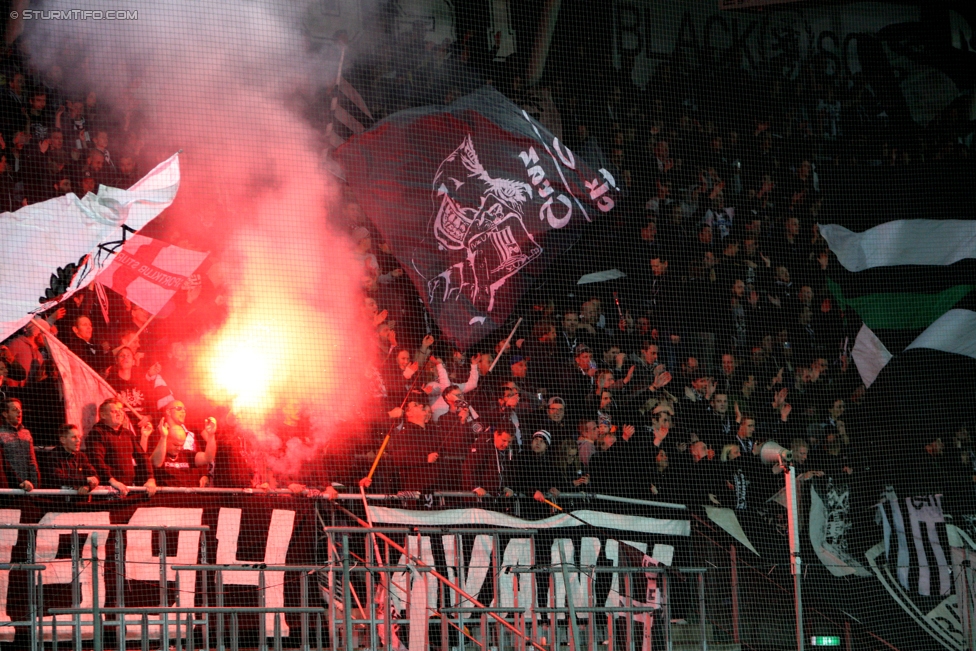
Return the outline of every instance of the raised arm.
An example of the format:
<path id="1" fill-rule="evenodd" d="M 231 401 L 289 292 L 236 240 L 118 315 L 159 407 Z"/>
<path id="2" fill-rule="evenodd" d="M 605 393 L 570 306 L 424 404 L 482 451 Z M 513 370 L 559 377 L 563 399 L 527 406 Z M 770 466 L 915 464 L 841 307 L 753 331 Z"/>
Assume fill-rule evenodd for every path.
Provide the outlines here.
<path id="1" fill-rule="evenodd" d="M 164 417 L 157 428 L 160 435 L 160 439 L 152 453 L 150 460 L 152 467 L 157 468 L 162 467 L 167 452 L 169 431 L 169 426 Z"/>
<path id="2" fill-rule="evenodd" d="M 216 438 L 217 422 L 215 418 L 208 417 L 202 434 L 202 438 L 206 441 L 206 446 L 205 451 L 197 452 L 195 456 L 195 464 L 199 467 L 207 466 L 214 461 L 217 449 L 217 442 Z"/>

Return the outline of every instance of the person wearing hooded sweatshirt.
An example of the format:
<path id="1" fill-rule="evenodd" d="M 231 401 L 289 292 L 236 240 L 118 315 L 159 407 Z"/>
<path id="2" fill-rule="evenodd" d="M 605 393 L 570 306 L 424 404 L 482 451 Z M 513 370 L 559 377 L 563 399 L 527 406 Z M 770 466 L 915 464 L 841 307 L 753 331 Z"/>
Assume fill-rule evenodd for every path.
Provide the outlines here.
<path id="1" fill-rule="evenodd" d="M 547 430 L 539 430 L 533 434 L 528 453 L 521 455 L 518 460 L 518 487 L 519 491 L 538 500 L 546 495 L 556 498 L 565 487 L 565 481 L 558 470 L 549 451 L 552 441 L 552 435 Z"/>

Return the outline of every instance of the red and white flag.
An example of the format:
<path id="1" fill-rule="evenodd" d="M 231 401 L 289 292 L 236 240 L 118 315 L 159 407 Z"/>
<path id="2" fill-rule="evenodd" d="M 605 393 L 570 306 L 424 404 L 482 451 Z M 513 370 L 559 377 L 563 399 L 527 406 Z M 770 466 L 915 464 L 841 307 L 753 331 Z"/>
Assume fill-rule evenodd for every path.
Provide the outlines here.
<path id="1" fill-rule="evenodd" d="M 208 253 L 194 251 L 178 247 L 159 240 L 136 234 L 130 237 L 116 256 L 111 265 L 98 275 L 96 282 L 105 285 L 152 314 L 157 314 L 194 273 L 207 257 Z"/>

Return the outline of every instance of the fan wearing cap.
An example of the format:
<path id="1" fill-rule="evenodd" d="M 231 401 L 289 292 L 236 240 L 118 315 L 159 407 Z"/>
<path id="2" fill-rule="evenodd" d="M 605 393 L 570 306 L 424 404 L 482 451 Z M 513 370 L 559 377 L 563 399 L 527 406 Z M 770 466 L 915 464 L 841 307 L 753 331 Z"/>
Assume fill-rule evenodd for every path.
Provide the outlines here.
<path id="1" fill-rule="evenodd" d="M 531 440 L 529 452 L 520 456 L 518 468 L 518 490 L 527 495 L 532 495 L 537 501 L 541 501 L 547 495 L 555 499 L 565 487 L 564 482 L 554 463 L 549 449 L 552 443 L 552 434 L 545 430 L 539 430 L 534 433 Z"/>
<path id="2" fill-rule="evenodd" d="M 431 422 L 431 413 L 421 392 L 414 392 L 408 399 L 404 410 L 396 409 L 390 413 L 396 418 L 402 416 L 405 420 L 392 437 L 390 447 L 390 457 L 393 462 L 397 478 L 396 489 L 407 491 L 420 491 L 425 492 L 436 487 L 439 480 L 440 467 L 437 463 L 440 457 L 437 435 Z"/>

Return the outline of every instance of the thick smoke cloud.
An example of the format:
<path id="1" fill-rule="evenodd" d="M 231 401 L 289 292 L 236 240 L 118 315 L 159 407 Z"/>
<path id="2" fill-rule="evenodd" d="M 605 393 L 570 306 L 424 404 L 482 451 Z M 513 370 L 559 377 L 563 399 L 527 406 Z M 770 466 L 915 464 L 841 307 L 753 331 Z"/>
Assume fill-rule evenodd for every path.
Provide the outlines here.
<path id="1" fill-rule="evenodd" d="M 328 224 L 328 213 L 341 203 L 338 188 L 321 169 L 319 137 L 301 115 L 317 84 L 334 77 L 336 64 L 308 55 L 299 22 L 304 7 L 272 2 L 196 1 L 127 3 L 126 9 L 138 9 L 137 21 L 33 21 L 24 32 L 31 63 L 45 73 L 63 69 L 63 85 L 69 93 L 95 90 L 100 113 L 114 117 L 110 150 L 135 152 L 144 169 L 181 149 L 183 180 L 177 202 L 165 215 L 170 238 L 216 254 L 226 283 L 228 316 L 223 326 L 190 346 L 195 384 L 209 399 L 233 405 L 242 422 L 273 449 L 278 443 L 263 434 L 279 417 L 284 402 L 298 399 L 315 423 L 316 447 L 324 442 L 338 416 L 355 412 L 366 392 L 364 377 L 375 344 L 362 314 L 361 265 L 345 237 Z M 118 3 L 93 3 L 85 9 L 118 9 Z M 46 3 L 44 9 L 72 9 L 71 2 Z M 292 445 L 291 456 L 304 457 L 306 447 Z"/>

